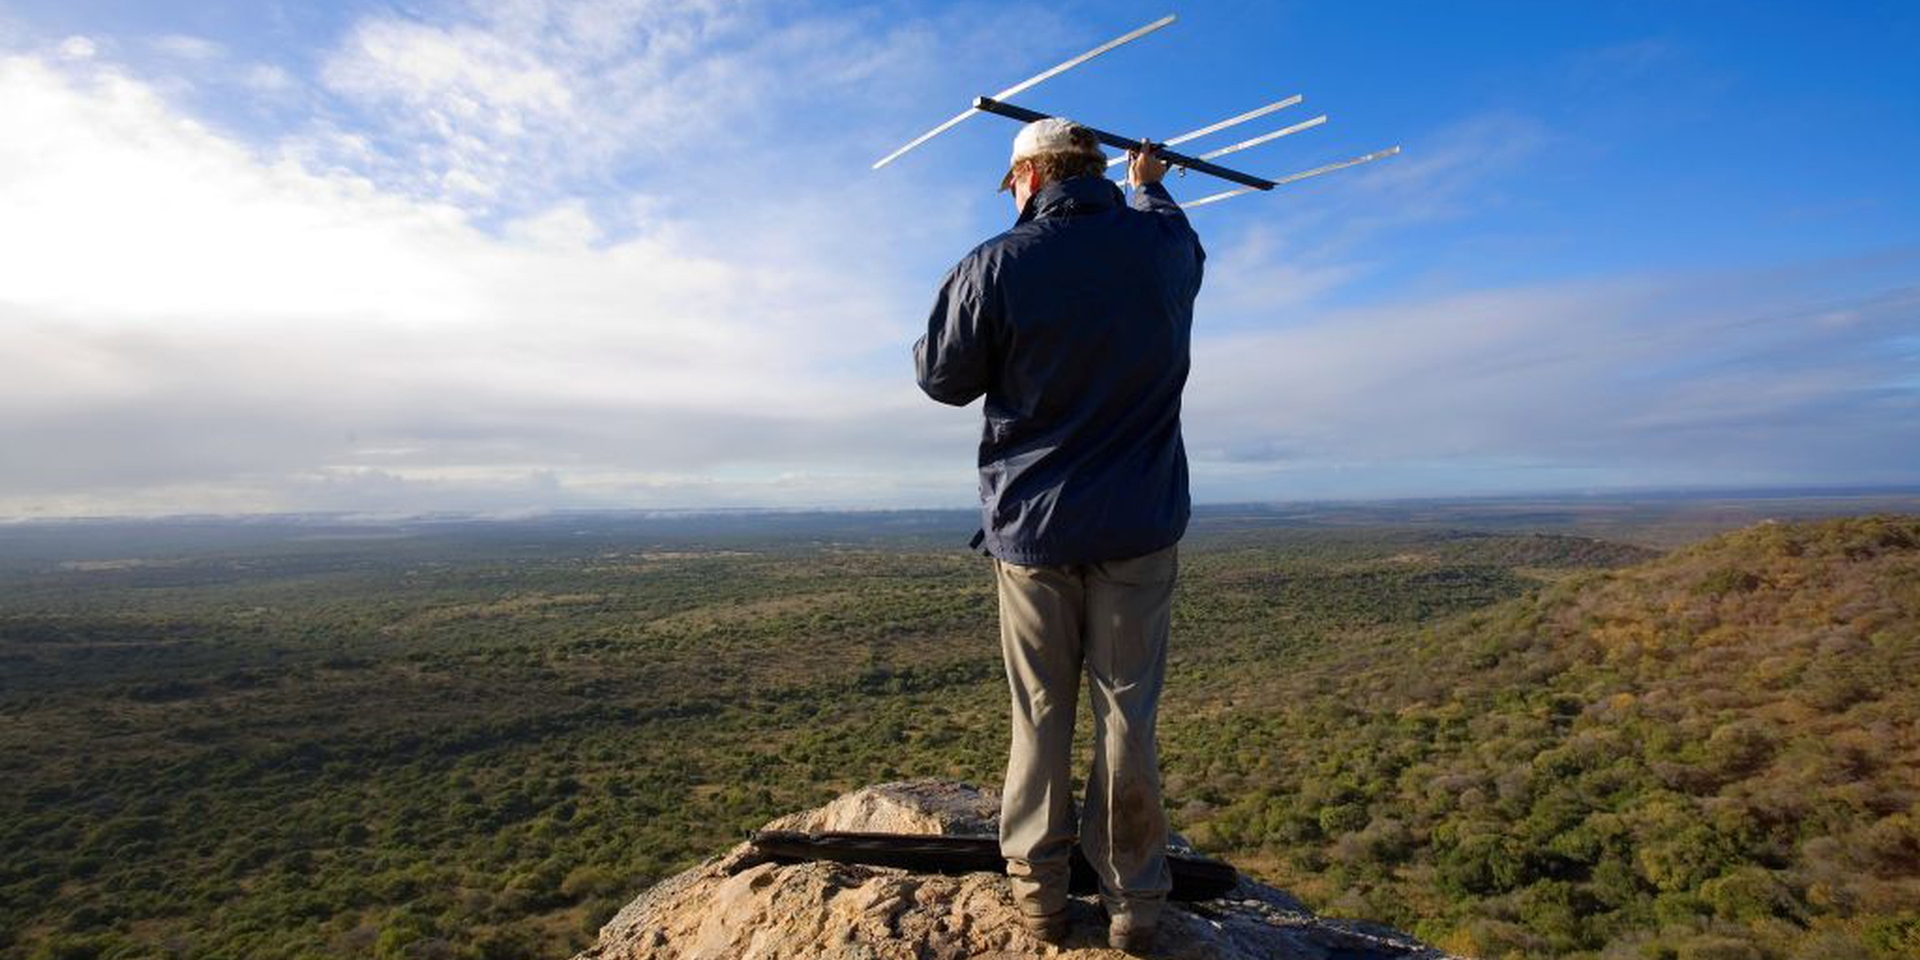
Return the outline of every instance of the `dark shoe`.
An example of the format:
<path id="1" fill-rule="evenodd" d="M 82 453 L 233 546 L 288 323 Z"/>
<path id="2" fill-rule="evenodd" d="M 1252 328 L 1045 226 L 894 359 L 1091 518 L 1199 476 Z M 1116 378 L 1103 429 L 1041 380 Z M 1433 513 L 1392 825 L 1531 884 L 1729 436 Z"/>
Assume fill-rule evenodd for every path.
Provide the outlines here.
<path id="1" fill-rule="evenodd" d="M 1054 913 L 1045 915 L 1019 914 L 1020 924 L 1026 931 L 1040 941 L 1052 944 L 1060 944 L 1066 940 L 1069 932 L 1070 925 L 1067 911 L 1063 909 Z"/>
<path id="2" fill-rule="evenodd" d="M 1109 923 L 1108 940 L 1110 948 L 1130 954 L 1144 956 L 1152 950 L 1156 938 L 1157 926 L 1136 926 L 1120 920 L 1114 920 Z"/>

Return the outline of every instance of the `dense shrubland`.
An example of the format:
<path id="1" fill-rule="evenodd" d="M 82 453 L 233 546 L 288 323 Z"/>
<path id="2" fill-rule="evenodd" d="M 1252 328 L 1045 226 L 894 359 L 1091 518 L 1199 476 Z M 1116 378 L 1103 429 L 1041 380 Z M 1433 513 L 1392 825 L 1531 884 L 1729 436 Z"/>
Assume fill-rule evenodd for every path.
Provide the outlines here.
<path id="1" fill-rule="evenodd" d="M 1878 517 L 1853 521 L 1756 527 L 1626 570 L 1581 575 L 1533 595 L 1414 631 L 1329 650 L 1303 672 L 1260 685 L 1274 709 L 1235 711 L 1228 722 L 1185 729 L 1180 744 L 1191 830 L 1212 849 L 1263 852 L 1277 882 L 1341 912 L 1400 924 L 1463 953 L 1484 956 L 1592 955 L 1661 958 L 1906 958 L 1920 955 L 1920 522 Z"/>
<path id="2" fill-rule="evenodd" d="M 551 958 L 580 947 L 627 897 L 768 819 L 863 783 L 918 774 L 996 782 L 1003 759 L 1004 707 L 988 574 L 979 558 L 915 545 L 759 545 L 742 536 L 703 549 L 577 548 L 562 535 L 503 542 L 481 553 L 408 543 L 189 556 L 162 564 L 11 571 L 0 602 L 0 957 Z M 1673 958 L 1912 957 L 1920 940 L 1916 623 L 1920 623 L 1920 526 L 1903 519 L 1759 527 L 1636 567 L 1648 551 L 1581 538 L 1411 530 L 1210 529 L 1185 550 L 1163 744 L 1175 827 L 1328 912 L 1387 921 L 1469 954 Z"/>

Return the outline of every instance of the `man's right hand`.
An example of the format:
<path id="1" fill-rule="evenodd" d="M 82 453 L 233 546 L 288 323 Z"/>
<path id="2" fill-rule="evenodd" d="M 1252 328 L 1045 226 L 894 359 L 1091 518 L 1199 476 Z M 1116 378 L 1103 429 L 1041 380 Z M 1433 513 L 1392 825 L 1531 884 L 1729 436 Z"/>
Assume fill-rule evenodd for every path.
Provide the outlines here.
<path id="1" fill-rule="evenodd" d="M 1136 187 L 1161 182 L 1170 166 L 1157 155 L 1157 146 L 1146 140 L 1142 140 L 1140 147 L 1129 150 L 1129 183 Z"/>

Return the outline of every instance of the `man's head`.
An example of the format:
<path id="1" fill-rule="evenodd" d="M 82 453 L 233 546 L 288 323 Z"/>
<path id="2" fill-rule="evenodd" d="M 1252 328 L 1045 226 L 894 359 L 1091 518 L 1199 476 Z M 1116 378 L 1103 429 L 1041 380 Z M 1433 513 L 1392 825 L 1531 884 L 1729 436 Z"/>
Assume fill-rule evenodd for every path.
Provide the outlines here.
<path id="1" fill-rule="evenodd" d="M 1064 118 L 1054 117 L 1035 121 L 1023 127 L 1015 138 L 1008 171 L 999 189 L 1012 191 L 1016 209 L 1023 210 L 1029 198 L 1048 183 L 1082 175 L 1104 175 L 1107 159 L 1100 149 L 1098 141 L 1090 130 Z"/>

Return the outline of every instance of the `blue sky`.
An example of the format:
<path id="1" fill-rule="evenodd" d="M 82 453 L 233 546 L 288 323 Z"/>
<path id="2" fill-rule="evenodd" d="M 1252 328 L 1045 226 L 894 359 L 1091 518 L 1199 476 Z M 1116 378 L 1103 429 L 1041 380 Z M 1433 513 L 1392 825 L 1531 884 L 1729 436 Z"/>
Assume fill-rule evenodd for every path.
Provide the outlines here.
<path id="1" fill-rule="evenodd" d="M 879 172 L 867 165 L 968 102 L 1170 11 L 1177 24 L 1018 96 L 1019 103 L 1122 131 L 1163 137 L 1298 92 L 1305 102 L 1197 147 L 1328 114 L 1328 124 L 1233 158 L 1271 176 L 1397 144 L 1402 156 L 1193 212 L 1210 254 L 1185 421 L 1198 499 L 1232 501 L 1656 488 L 1920 483 L 1920 65 L 1920 8 L 1908 3 L 848 4 L 505 0 L 406 3 L 179 3 L 68 0 L 0 5 L 0 348 L 14 371 L 0 382 L 0 516 L 277 510 L 506 512 L 569 507 L 956 506 L 971 502 L 978 411 L 944 409 L 917 395 L 906 360 L 941 272 L 1012 218 L 996 184 L 1014 124 L 980 116 Z M 1216 189 L 1197 174 L 1172 184 L 1187 199 Z"/>

